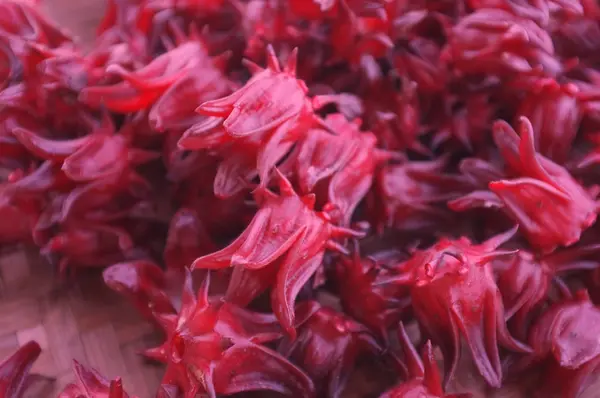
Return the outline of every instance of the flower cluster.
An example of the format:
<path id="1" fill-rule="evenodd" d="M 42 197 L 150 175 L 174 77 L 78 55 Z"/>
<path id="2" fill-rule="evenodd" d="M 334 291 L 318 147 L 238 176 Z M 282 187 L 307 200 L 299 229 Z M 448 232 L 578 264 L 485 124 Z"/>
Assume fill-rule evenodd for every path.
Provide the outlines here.
<path id="1" fill-rule="evenodd" d="M 545 379 L 538 395 L 577 398 L 600 372 L 598 340 L 600 274 L 598 220 L 600 135 L 600 7 L 592 0 L 135 0 L 110 0 L 91 51 L 82 52 L 68 34 L 47 21 L 32 1 L 0 0 L 0 245 L 31 244 L 64 276 L 91 267 L 103 267 L 103 282 L 130 301 L 165 336 L 163 344 L 144 353 L 166 368 L 158 397 L 224 396 L 252 392 L 299 397 L 353 397 L 357 395 L 391 397 L 459 397 L 477 391 L 477 384 L 503 392 L 508 377 L 523 396 L 534 396 L 526 380 Z M 0 396 L 22 396 L 31 378 L 26 372 L 41 350 L 30 342 L 0 366 Z M 127 397 L 120 380 L 110 381 L 76 363 L 76 379 L 60 397 Z"/>

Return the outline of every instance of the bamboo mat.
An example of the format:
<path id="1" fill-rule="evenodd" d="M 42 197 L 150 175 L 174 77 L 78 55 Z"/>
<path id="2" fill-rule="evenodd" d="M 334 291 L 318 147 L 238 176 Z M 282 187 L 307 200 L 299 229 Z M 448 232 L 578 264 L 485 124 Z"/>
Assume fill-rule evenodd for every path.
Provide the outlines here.
<path id="1" fill-rule="evenodd" d="M 151 397 L 156 390 L 162 370 L 159 366 L 145 362 L 137 353 L 144 348 L 151 347 L 160 341 L 153 331 L 121 297 L 103 286 L 100 272 L 82 272 L 75 281 L 61 282 L 55 275 L 53 269 L 34 253 L 23 249 L 0 252 L 0 358 L 7 356 L 19 346 L 33 339 L 41 345 L 43 351 L 31 372 L 55 379 L 41 392 L 32 392 L 31 398 L 54 397 L 68 383 L 73 381 L 72 366 L 73 358 L 96 369 L 109 378 L 121 376 L 128 391 L 141 397 Z"/>

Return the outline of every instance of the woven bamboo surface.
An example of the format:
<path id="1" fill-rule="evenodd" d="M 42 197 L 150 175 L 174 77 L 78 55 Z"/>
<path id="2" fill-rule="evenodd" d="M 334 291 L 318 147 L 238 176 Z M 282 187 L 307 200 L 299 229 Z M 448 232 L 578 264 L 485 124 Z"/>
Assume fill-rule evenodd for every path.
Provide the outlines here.
<path id="1" fill-rule="evenodd" d="M 81 273 L 76 281 L 61 282 L 55 275 L 53 269 L 34 253 L 23 249 L 0 253 L 0 358 L 7 356 L 19 346 L 33 339 L 42 346 L 43 351 L 31 372 L 55 379 L 41 391 L 32 392 L 31 398 L 54 397 L 69 382 L 73 381 L 72 358 L 95 368 L 107 377 L 121 376 L 128 391 L 141 397 L 151 397 L 156 389 L 162 371 L 160 367 L 147 363 L 137 354 L 141 349 L 149 347 L 159 341 L 150 326 L 140 319 L 133 308 L 128 305 L 116 294 L 104 287 L 99 272 Z"/>

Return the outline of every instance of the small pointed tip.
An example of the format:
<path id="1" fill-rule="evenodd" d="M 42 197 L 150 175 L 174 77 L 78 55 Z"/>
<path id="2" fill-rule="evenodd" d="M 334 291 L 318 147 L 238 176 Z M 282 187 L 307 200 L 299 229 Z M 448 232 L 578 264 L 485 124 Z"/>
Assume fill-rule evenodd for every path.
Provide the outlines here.
<path id="1" fill-rule="evenodd" d="M 72 364 L 74 373 L 77 375 L 81 375 L 83 371 L 84 372 L 85 372 L 86 368 L 78 361 L 76 359 L 72 359 Z"/>
<path id="2" fill-rule="evenodd" d="M 264 71 L 265 69 L 260 66 L 250 59 L 244 58 L 242 61 L 242 65 L 248 69 L 252 75 L 255 75 Z"/>
<path id="3" fill-rule="evenodd" d="M 267 65 L 269 69 L 275 72 L 281 72 L 281 68 L 277 56 L 273 47 L 272 44 L 268 44 L 267 49 Z"/>
<path id="4" fill-rule="evenodd" d="M 257 204 L 261 206 L 268 200 L 277 198 L 277 195 L 269 189 L 266 184 L 261 183 L 252 190 L 251 194 Z"/>
<path id="5" fill-rule="evenodd" d="M 287 196 L 296 196 L 296 193 L 291 183 L 288 179 L 281 171 L 279 168 L 275 167 L 273 170 L 274 173 L 277 178 L 280 191 L 281 194 Z"/>
<path id="6" fill-rule="evenodd" d="M 203 257 L 199 257 L 191 263 L 189 267 L 186 269 L 189 269 L 189 271 L 194 271 L 194 270 L 202 268 L 201 266 L 202 258 Z"/>
<path id="7" fill-rule="evenodd" d="M 286 71 L 290 74 L 294 76 L 296 75 L 298 56 L 298 49 L 299 48 L 295 47 L 290 54 L 287 61 Z"/>
<path id="8" fill-rule="evenodd" d="M 301 198 L 302 202 L 310 209 L 313 210 L 315 207 L 316 199 L 316 195 L 313 193 L 309 193 Z"/>
<path id="9" fill-rule="evenodd" d="M 115 379 L 110 382 L 108 398 L 123 398 L 124 396 L 124 392 L 123 385 L 121 377 L 117 376 Z"/>
<path id="10" fill-rule="evenodd" d="M 600 162 L 600 154 L 596 153 L 591 153 L 583 158 L 582 160 L 575 164 L 575 168 L 581 170 L 581 169 L 585 169 Z"/>
<path id="11" fill-rule="evenodd" d="M 224 71 L 233 55 L 233 51 L 229 50 L 227 50 L 212 59 L 213 63 L 217 68 Z"/>
<path id="12" fill-rule="evenodd" d="M 529 135 L 533 140 L 533 127 L 529 119 L 525 116 L 519 116 L 518 120 L 519 124 L 519 129 L 521 136 L 523 139 L 525 134 L 529 140 Z"/>
<path id="13" fill-rule="evenodd" d="M 148 116 L 148 120 L 151 128 L 159 132 L 164 132 L 164 123 L 163 118 L 159 115 L 155 113 L 151 112 L 152 113 Z"/>

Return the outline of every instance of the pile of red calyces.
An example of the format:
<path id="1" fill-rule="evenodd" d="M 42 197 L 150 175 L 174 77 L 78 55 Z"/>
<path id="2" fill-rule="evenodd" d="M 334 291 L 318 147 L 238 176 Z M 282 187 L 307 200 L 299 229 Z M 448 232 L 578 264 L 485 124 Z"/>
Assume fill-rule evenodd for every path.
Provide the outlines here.
<path id="1" fill-rule="evenodd" d="M 497 395 L 510 390 L 514 397 L 583 398 L 600 375 L 600 227 L 597 222 L 600 167 L 600 6 L 592 0 L 110 0 L 92 50 L 86 53 L 32 5 L 20 0 L 0 0 L 0 244 L 34 246 L 67 281 L 90 268 L 103 268 L 103 282 L 130 301 L 164 337 L 164 343 L 143 353 L 165 367 L 158 398 L 240 396 L 435 398 Z M 35 376 L 27 373 L 41 349 L 32 341 L 0 365 L 0 396 L 13 398 L 25 393 Z M 60 397 L 128 397 L 120 380 L 110 381 L 75 362 L 76 384 L 69 385 Z"/>

